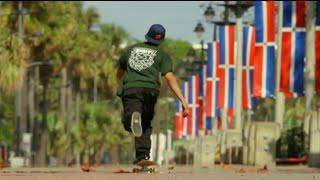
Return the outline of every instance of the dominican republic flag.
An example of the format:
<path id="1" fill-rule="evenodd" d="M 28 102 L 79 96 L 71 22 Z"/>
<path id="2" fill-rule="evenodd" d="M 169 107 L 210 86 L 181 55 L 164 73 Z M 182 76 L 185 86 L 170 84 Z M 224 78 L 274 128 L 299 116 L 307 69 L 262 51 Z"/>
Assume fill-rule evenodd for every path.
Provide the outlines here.
<path id="1" fill-rule="evenodd" d="M 243 62 L 242 83 L 242 105 L 243 109 L 247 110 L 250 109 L 255 109 L 257 105 L 257 103 L 256 99 L 252 96 L 253 92 L 253 73 L 254 69 L 253 65 L 255 56 L 255 40 L 256 32 L 254 27 L 248 26 L 244 26 L 246 27 L 243 27 Z"/>
<path id="2" fill-rule="evenodd" d="M 283 17 L 282 36 L 281 61 L 280 91 L 286 94 L 295 93 L 299 96 L 303 96 L 304 84 L 304 70 L 305 48 L 305 40 L 306 32 L 305 34 L 306 19 L 306 1 L 283 1 Z"/>
<path id="3" fill-rule="evenodd" d="M 205 135 L 208 131 L 207 127 L 206 116 L 206 87 L 207 73 L 208 69 L 207 65 L 202 65 L 199 71 L 200 93 L 199 98 L 199 112 L 198 127 L 199 131 L 203 131 Z"/>
<path id="4" fill-rule="evenodd" d="M 218 103 L 218 88 L 219 78 L 217 77 L 218 73 L 217 74 L 219 64 L 220 52 L 219 42 L 209 42 L 208 45 L 207 54 L 208 52 L 208 72 L 206 92 L 207 95 L 206 100 L 206 109 L 207 117 L 209 117 L 213 118 L 219 116 Z"/>
<path id="5" fill-rule="evenodd" d="M 183 123 L 184 119 L 182 113 L 182 105 L 179 99 L 177 97 L 176 100 L 176 105 L 175 122 L 175 138 L 177 139 L 181 139 L 183 136 Z"/>
<path id="6" fill-rule="evenodd" d="M 188 81 L 185 81 L 182 85 L 182 86 L 181 90 L 184 97 L 188 104 L 189 104 L 189 85 Z M 187 118 L 183 118 L 182 123 L 182 137 L 186 138 L 188 135 L 188 121 L 189 117 L 185 117 Z"/>
<path id="7" fill-rule="evenodd" d="M 255 1 L 254 4 L 255 19 L 256 35 L 255 58 L 254 64 L 253 87 L 253 96 L 257 98 L 274 97 L 275 73 L 275 15 L 276 11 L 275 6 L 275 1 Z"/>
<path id="8" fill-rule="evenodd" d="M 209 42 L 208 45 L 207 53 L 208 59 L 208 75 L 206 81 L 206 127 L 208 135 L 210 131 L 213 127 L 213 125 L 218 125 L 215 122 L 220 115 L 218 107 L 218 90 L 219 80 L 217 76 L 217 72 L 219 64 L 220 54 L 220 46 L 218 42 Z"/>
<path id="9" fill-rule="evenodd" d="M 316 42 L 315 46 L 316 50 L 315 49 L 316 56 L 315 54 L 316 59 L 315 66 L 315 84 L 316 92 L 319 93 L 320 93 L 320 50 L 319 52 L 320 46 L 320 3 L 318 0 L 316 3 L 316 25 L 315 44 Z"/>
<path id="10" fill-rule="evenodd" d="M 218 90 L 219 97 L 218 102 L 218 107 L 222 109 L 226 109 L 233 108 L 234 106 L 234 82 L 235 76 L 234 78 L 235 72 L 235 26 L 229 25 L 225 26 L 220 26 L 219 32 L 220 46 L 220 60 L 218 70 L 219 85 Z"/>
<path id="11" fill-rule="evenodd" d="M 188 127 L 188 135 L 192 137 L 193 139 L 197 134 L 198 136 L 198 126 L 199 108 L 199 100 L 200 88 L 199 76 L 197 75 L 193 75 L 188 77 L 189 91 L 189 102 L 188 100 L 189 106 Z"/>

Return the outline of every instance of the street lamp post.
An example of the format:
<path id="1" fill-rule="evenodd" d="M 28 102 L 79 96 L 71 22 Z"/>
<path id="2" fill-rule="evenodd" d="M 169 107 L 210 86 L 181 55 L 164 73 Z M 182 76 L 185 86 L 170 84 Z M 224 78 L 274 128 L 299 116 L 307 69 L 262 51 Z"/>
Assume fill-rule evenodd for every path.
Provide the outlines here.
<path id="1" fill-rule="evenodd" d="M 202 38 L 203 33 L 205 32 L 204 28 L 200 22 L 198 22 L 194 30 L 194 31 L 196 34 L 199 40 L 200 39 L 201 39 L 200 44 L 201 42 L 201 60 L 203 64 L 204 61 L 204 52 L 203 54 L 204 50 L 204 42 Z"/>
<path id="2" fill-rule="evenodd" d="M 26 96 L 23 96 L 24 92 L 25 92 L 26 86 L 25 81 L 22 80 L 22 85 L 18 88 L 16 92 L 15 103 L 15 128 L 17 132 L 16 135 L 16 140 L 15 155 L 18 156 L 20 151 L 21 131 L 25 131 L 27 127 L 23 126 L 21 126 L 21 123 L 25 123 L 26 121 L 26 114 L 24 110 L 25 105 L 22 104 L 23 100 Z M 18 15 L 18 35 L 21 39 L 25 39 L 24 32 L 24 27 L 23 29 L 24 23 L 23 16 L 30 13 L 28 10 L 23 7 L 23 1 L 18 1 L 18 10 L 7 13 L 0 13 L 0 16 L 5 16 Z M 1 7 L 2 3 L 1 5 L 0 3 L 0 9 Z"/>
<path id="3" fill-rule="evenodd" d="M 205 11 L 203 15 L 205 16 L 206 22 L 210 23 L 214 22 L 214 19 L 215 13 L 211 5 L 209 5 Z M 213 37 L 213 41 L 216 41 L 216 25 L 217 24 L 213 23 L 214 27 Z"/>
<path id="4" fill-rule="evenodd" d="M 215 15 L 215 11 L 213 9 L 211 5 L 209 5 L 205 11 L 204 14 L 203 14 L 207 23 L 212 23 L 214 26 L 213 36 L 213 40 L 216 41 L 217 39 L 217 35 L 216 35 L 217 33 L 216 32 L 217 26 L 228 25 L 226 24 L 231 25 L 235 25 L 235 23 L 233 22 L 229 22 L 228 18 L 229 14 L 228 9 L 224 9 L 226 10 L 224 12 L 225 16 L 223 21 L 215 21 L 214 19 Z M 229 4 L 227 3 L 229 2 L 225 1 L 226 4 Z"/>

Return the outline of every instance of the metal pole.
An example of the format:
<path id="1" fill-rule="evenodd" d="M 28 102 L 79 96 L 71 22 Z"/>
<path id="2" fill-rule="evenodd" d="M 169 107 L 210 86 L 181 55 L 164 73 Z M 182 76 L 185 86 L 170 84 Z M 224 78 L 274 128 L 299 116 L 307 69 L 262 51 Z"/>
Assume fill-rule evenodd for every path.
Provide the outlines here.
<path id="1" fill-rule="evenodd" d="M 201 63 L 205 64 L 204 63 L 204 41 L 202 38 L 201 43 Z"/>
<path id="2" fill-rule="evenodd" d="M 225 5 L 224 17 L 225 15 L 224 20 L 226 24 L 228 24 L 228 20 L 229 12 L 228 13 L 229 9 L 227 8 L 228 2 L 229 1 L 225 1 L 225 3 L 226 7 Z"/>
<path id="3" fill-rule="evenodd" d="M 305 90 L 306 100 L 305 109 L 306 113 L 311 112 L 312 110 L 312 101 L 314 97 L 315 89 L 315 20 L 315 8 L 316 6 L 314 1 L 308 1 L 307 4 L 307 8 L 306 35 L 306 58 L 304 84 L 305 82 Z"/>
<path id="4" fill-rule="evenodd" d="M 212 23 L 214 27 L 213 36 L 213 41 L 215 42 L 217 38 L 216 35 L 216 30 L 217 26 L 216 28 L 217 24 L 213 22 Z"/>
<path id="5" fill-rule="evenodd" d="M 235 129 L 239 132 L 241 132 L 242 128 L 241 110 L 242 106 L 242 58 L 243 44 L 242 46 L 243 40 L 242 36 L 243 36 L 242 15 L 242 10 L 241 6 L 238 1 L 236 9 L 237 7 L 236 13 L 237 17 L 236 24 L 236 32 L 237 48 L 236 53 L 237 51 L 237 55 L 235 71 L 235 120 L 236 125 Z"/>
<path id="6" fill-rule="evenodd" d="M 22 12 L 23 8 L 23 1 L 19 1 L 18 6 L 18 14 L 19 12 L 18 20 L 18 24 L 19 22 L 18 27 L 18 31 L 20 38 L 23 38 L 24 33 L 23 22 L 23 16 Z"/>
<path id="7" fill-rule="evenodd" d="M 277 50 L 276 69 L 276 83 L 275 96 L 276 94 L 275 103 L 275 122 L 276 122 L 280 125 L 280 129 L 284 128 L 283 127 L 283 118 L 285 106 L 285 98 L 283 93 L 281 92 L 280 91 L 280 83 L 281 63 L 281 56 L 282 36 L 282 31 L 283 11 L 283 2 L 281 1 L 279 1 L 278 12 L 278 23 L 277 36 L 278 34 L 277 41 Z"/>
<path id="8" fill-rule="evenodd" d="M 34 109 L 34 100 L 35 84 L 35 75 L 34 71 L 30 71 L 28 78 L 29 78 L 28 85 L 28 98 L 29 104 L 28 108 L 29 112 L 29 120 L 27 126 L 27 131 L 28 133 L 32 133 L 33 132 L 33 128 L 34 114 L 35 116 Z"/>
<path id="9" fill-rule="evenodd" d="M 18 156 L 19 156 L 20 147 L 21 133 L 21 126 L 20 126 L 22 115 L 22 104 L 23 82 L 21 83 L 16 92 L 15 103 L 15 116 L 16 122 L 15 120 L 16 126 L 16 146 L 15 155 Z M 18 34 L 21 39 L 22 41 L 23 39 L 23 32 L 24 34 L 23 25 L 23 14 L 22 16 L 23 3 L 24 2 L 20 1 L 18 3 L 18 13 L 19 11 L 18 18 Z"/>
<path id="10" fill-rule="evenodd" d="M 320 167 L 320 163 L 319 152 L 320 154 L 319 134 L 318 130 L 317 125 L 319 121 L 319 116 L 317 112 L 313 110 L 313 102 L 315 91 L 315 32 L 316 12 L 315 8 L 317 3 L 314 1 L 307 1 L 306 8 L 306 14 L 307 18 L 306 23 L 306 60 L 304 76 L 305 94 L 306 101 L 305 106 L 305 118 L 304 120 L 305 128 L 304 128 L 309 137 L 308 167 Z"/>

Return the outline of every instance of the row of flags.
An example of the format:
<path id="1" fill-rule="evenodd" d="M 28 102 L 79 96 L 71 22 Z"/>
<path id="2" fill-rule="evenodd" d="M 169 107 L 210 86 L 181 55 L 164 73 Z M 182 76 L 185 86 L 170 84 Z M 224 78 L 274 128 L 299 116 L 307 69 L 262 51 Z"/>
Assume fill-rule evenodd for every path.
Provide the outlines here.
<path id="1" fill-rule="evenodd" d="M 221 128 L 221 121 L 222 109 L 226 112 L 227 117 L 226 128 L 232 128 L 234 123 L 234 102 L 236 51 L 235 26 L 231 25 L 219 26 L 219 37 L 217 41 L 208 43 L 207 56 L 207 63 L 201 67 L 198 74 L 190 76 L 187 81 L 183 82 L 181 89 L 189 105 L 189 117 L 183 118 L 182 113 L 181 105 L 178 99 L 176 100 L 175 135 L 177 139 L 202 135 L 210 134 L 214 126 L 219 126 L 215 129 Z M 276 72 L 275 74 L 276 64 L 276 19 L 277 9 L 274 1 L 254 1 L 255 15 L 255 26 L 243 26 L 242 75 L 242 109 L 247 110 L 257 108 L 257 98 L 272 98 L 275 94 Z M 281 54 L 280 91 L 284 93 L 287 98 L 299 96 L 303 96 L 303 76 L 306 49 L 305 45 L 306 21 L 306 1 L 283 1 L 283 21 L 281 31 L 282 38 L 280 50 Z M 316 51 L 315 77 L 316 77 L 315 91 L 320 93 L 320 51 Z M 316 39 L 315 44 L 316 48 L 320 49 L 320 3 L 317 2 L 316 29 L 315 35 Z"/>

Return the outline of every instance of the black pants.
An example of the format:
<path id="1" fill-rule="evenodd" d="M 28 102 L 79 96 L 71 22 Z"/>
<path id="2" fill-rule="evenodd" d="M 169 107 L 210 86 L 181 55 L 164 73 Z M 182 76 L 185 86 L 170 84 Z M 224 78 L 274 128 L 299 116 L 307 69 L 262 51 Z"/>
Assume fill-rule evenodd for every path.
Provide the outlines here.
<path id="1" fill-rule="evenodd" d="M 151 123 L 154 116 L 154 110 L 159 94 L 159 90 L 151 88 L 131 88 L 126 90 L 121 97 L 122 100 L 124 113 L 123 114 L 122 122 L 125 130 L 131 132 L 131 117 L 133 112 L 137 111 L 141 113 L 141 121 L 143 132 L 140 137 L 135 137 L 135 141 L 136 159 L 143 156 L 147 156 L 149 157 L 151 145 L 151 140 L 150 138 L 152 131 Z"/>

